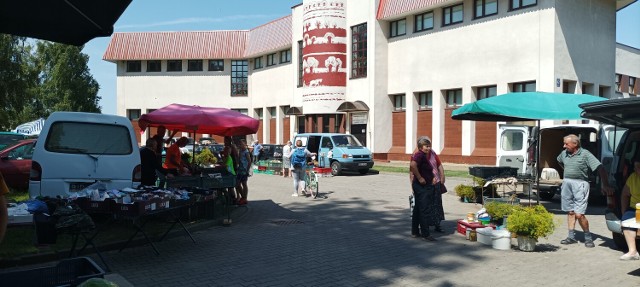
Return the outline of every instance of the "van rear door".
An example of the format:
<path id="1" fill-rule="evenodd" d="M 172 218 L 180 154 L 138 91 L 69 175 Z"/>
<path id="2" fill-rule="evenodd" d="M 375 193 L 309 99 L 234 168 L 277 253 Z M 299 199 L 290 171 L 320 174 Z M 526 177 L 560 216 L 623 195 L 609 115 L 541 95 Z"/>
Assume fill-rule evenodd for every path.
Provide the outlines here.
<path id="1" fill-rule="evenodd" d="M 526 171 L 527 147 L 527 140 L 529 136 L 529 128 L 525 126 L 511 125 L 505 125 L 499 125 L 499 131 L 497 135 L 497 145 L 496 149 L 497 153 L 496 162 L 496 166 L 518 168 L 518 173 L 523 173 Z"/>

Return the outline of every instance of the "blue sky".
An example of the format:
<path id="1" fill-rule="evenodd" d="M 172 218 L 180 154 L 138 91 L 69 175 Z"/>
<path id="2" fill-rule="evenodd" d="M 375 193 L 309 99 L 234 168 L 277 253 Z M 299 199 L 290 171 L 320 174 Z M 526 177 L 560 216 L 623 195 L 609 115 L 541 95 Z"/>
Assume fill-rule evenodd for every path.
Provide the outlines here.
<path id="1" fill-rule="evenodd" d="M 302 0 L 236 0 L 232 1 L 222 0 L 184 0 L 180 1 L 170 0 L 134 0 L 116 23 L 114 28 L 114 32 L 168 31 L 238 30 L 247 30 L 258 26 L 291 13 L 292 6 L 302 3 Z M 110 37 L 93 39 L 85 45 L 83 52 L 89 55 L 89 69 L 101 87 L 98 95 L 102 98 L 100 103 L 103 114 L 116 114 L 116 65 L 110 62 L 103 61 L 102 57 L 108 45 Z M 619 12 L 617 16 L 617 42 L 640 49 L 640 0 Z"/>

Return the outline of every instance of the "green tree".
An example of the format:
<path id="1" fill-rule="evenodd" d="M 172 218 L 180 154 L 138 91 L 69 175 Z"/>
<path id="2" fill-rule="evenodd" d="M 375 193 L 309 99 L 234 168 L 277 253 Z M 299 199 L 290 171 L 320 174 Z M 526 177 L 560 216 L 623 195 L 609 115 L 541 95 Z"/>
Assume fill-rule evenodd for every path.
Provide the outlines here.
<path id="1" fill-rule="evenodd" d="M 18 124 L 33 120 L 38 117 L 32 114 L 36 113 L 37 106 L 34 100 L 35 90 L 38 74 L 34 63 L 34 59 L 32 53 L 32 46 L 27 43 L 26 38 L 3 34 L 0 35 L 0 130 L 3 131 L 15 128 Z"/>
<path id="2" fill-rule="evenodd" d="M 100 98 L 97 94 L 99 89 L 99 85 L 90 72 L 87 64 L 89 59 L 88 55 L 81 53 L 82 47 L 39 41 L 36 52 L 37 66 L 40 72 L 39 76 L 40 84 L 38 88 L 37 102 L 36 106 L 43 106 L 42 116 L 46 116 L 55 111 L 100 112 L 99 102 Z"/>

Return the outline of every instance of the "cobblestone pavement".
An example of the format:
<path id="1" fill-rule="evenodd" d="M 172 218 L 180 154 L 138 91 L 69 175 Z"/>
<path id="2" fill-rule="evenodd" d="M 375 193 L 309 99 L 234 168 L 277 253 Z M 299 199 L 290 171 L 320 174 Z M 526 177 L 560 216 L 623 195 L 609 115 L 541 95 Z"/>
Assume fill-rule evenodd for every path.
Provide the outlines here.
<path id="1" fill-rule="evenodd" d="M 590 207 L 588 214 L 597 247 L 589 249 L 580 244 L 565 246 L 558 244 L 566 235 L 566 217 L 559 209 L 558 199 L 543 204 L 556 215 L 558 226 L 553 236 L 539 241 L 535 252 L 518 252 L 512 239 L 512 250 L 503 251 L 465 240 L 464 236 L 456 233 L 456 220 L 481 207 L 477 204 L 460 202 L 453 192 L 453 187 L 465 180 L 452 178 L 447 181 L 449 193 L 444 195 L 446 217 L 444 234 L 435 234 L 438 242 L 427 242 L 410 237 L 410 222 L 408 206 L 409 185 L 407 175 L 382 173 L 321 178 L 319 198 L 292 197 L 292 179 L 277 176 L 257 174 L 250 178 L 249 205 L 233 210 L 233 224 L 229 227 L 218 226 L 193 233 L 197 243 L 193 244 L 187 236 L 175 236 L 157 244 L 161 254 L 156 256 L 148 245 L 105 253 L 113 270 L 136 286 L 501 286 L 640 286 L 640 262 L 622 262 L 617 259 L 622 253 L 614 249 L 610 233 L 606 230 L 601 206 Z M 578 232 L 577 238 L 582 240 L 582 234 Z"/>

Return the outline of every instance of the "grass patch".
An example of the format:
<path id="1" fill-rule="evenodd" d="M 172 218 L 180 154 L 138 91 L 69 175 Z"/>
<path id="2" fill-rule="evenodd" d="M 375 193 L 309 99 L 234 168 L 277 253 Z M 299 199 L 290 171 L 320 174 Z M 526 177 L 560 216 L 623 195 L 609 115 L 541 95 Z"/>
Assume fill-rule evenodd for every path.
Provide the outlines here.
<path id="1" fill-rule="evenodd" d="M 379 171 L 379 172 L 398 173 L 409 173 L 409 167 L 383 166 L 376 166 L 372 169 Z M 445 170 L 445 176 L 448 177 L 454 177 L 471 178 L 471 177 L 468 172 L 469 171 L 451 170 Z"/>

